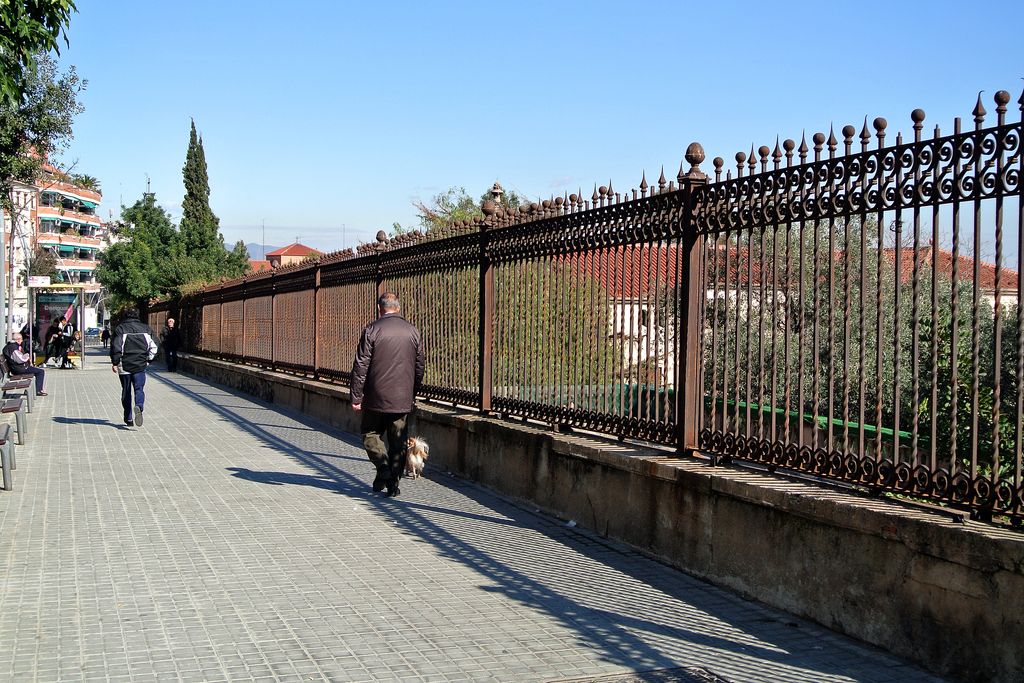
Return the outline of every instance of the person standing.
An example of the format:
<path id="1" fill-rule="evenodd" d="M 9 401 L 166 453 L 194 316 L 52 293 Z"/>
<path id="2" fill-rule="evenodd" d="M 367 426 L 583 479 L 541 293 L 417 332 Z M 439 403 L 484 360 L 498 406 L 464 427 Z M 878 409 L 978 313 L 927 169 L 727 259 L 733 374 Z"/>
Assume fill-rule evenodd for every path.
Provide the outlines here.
<path id="1" fill-rule="evenodd" d="M 176 322 L 174 318 L 168 318 L 164 327 L 161 333 L 161 343 L 163 347 L 168 372 L 175 372 L 177 364 L 177 354 L 180 343 L 180 331 L 176 326 Z"/>
<path id="2" fill-rule="evenodd" d="M 24 336 L 20 332 L 13 335 L 13 340 L 6 345 L 2 352 L 7 359 L 12 375 L 33 375 L 35 379 L 36 396 L 46 396 L 47 394 L 43 391 L 45 379 L 45 369 L 34 366 L 30 354 L 23 349 Z"/>
<path id="3" fill-rule="evenodd" d="M 32 327 L 29 323 L 25 323 L 25 325 L 21 328 L 20 333 L 22 337 L 22 349 L 27 354 L 32 354 L 32 339 L 33 341 Z"/>
<path id="4" fill-rule="evenodd" d="M 44 365 L 48 365 L 52 359 L 56 365 L 61 353 L 61 335 L 65 320 L 63 316 L 60 316 L 52 321 L 45 334 L 44 351 L 46 358 Z"/>
<path id="5" fill-rule="evenodd" d="M 104 323 L 104 326 L 101 332 L 100 337 L 102 344 L 103 348 L 107 348 L 108 343 L 111 337 L 108 325 Z"/>
<path id="6" fill-rule="evenodd" d="M 142 426 L 145 396 L 146 369 L 157 353 L 158 349 L 150 328 L 139 320 L 139 311 L 135 308 L 129 308 L 123 312 L 122 322 L 116 326 L 111 344 L 110 355 L 113 372 L 118 373 L 122 388 L 121 400 L 124 411 L 124 423 L 129 426 Z"/>
<path id="7" fill-rule="evenodd" d="M 364 446 L 370 460 L 376 466 L 376 475 L 372 485 L 373 491 L 380 492 L 386 487 L 388 496 L 398 496 L 400 491 L 398 482 L 403 470 L 403 458 L 407 437 L 407 418 L 414 408 L 414 398 L 421 386 L 424 370 L 424 357 L 420 332 L 402 316 L 399 298 L 394 293 L 384 293 L 378 299 L 378 318 L 364 329 L 355 354 L 352 371 L 351 398 L 353 411 L 362 411 L 361 430 Z"/>

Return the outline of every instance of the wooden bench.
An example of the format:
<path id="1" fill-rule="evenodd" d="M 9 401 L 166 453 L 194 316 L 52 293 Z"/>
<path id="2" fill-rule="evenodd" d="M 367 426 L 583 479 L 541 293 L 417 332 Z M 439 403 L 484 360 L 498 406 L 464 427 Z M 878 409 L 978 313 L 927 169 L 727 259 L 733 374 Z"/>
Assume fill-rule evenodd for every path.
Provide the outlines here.
<path id="1" fill-rule="evenodd" d="M 20 395 L 24 395 L 27 401 L 27 408 L 28 412 L 32 412 L 34 399 L 36 395 L 35 380 L 33 375 L 21 375 L 11 376 L 10 369 L 7 358 L 0 354 L 0 371 L 2 371 L 2 383 L 0 385 L 4 398 L 11 394 L 16 396 Z"/>
<path id="2" fill-rule="evenodd" d="M 0 414 L 14 414 L 19 445 L 26 444 L 27 433 L 26 403 L 22 396 L 12 398 L 6 398 L 0 399 Z"/>
<path id="3" fill-rule="evenodd" d="M 2 467 L 2 477 L 4 490 L 9 491 L 13 491 L 13 475 L 12 471 L 16 469 L 15 450 L 15 445 L 13 441 L 10 437 L 11 428 L 10 424 L 0 425 L 0 467 Z"/>
<path id="4" fill-rule="evenodd" d="M 8 359 L 0 353 L 0 372 L 1 370 L 5 381 L 33 380 L 33 394 L 35 391 L 35 375 L 26 373 L 12 373 Z"/>

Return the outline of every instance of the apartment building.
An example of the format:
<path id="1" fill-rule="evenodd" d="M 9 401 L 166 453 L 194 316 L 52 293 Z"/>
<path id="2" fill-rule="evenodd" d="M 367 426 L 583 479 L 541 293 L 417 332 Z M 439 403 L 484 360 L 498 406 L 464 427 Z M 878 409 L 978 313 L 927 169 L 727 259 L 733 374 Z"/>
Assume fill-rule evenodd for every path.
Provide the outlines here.
<path id="1" fill-rule="evenodd" d="M 28 282 L 29 266 L 38 245 L 56 257 L 56 277 L 50 279 L 55 286 L 64 283 L 84 286 L 86 327 L 97 326 L 97 306 L 101 302 L 100 286 L 95 276 L 100 254 L 109 241 L 108 231 L 97 213 L 102 197 L 101 191 L 83 186 L 48 163 L 44 163 L 36 182 L 31 185 L 16 184 L 13 195 L 14 203 L 13 215 L 3 212 L 7 263 L 11 270 L 7 275 L 7 295 L 16 326 L 24 323 L 28 317 Z"/>

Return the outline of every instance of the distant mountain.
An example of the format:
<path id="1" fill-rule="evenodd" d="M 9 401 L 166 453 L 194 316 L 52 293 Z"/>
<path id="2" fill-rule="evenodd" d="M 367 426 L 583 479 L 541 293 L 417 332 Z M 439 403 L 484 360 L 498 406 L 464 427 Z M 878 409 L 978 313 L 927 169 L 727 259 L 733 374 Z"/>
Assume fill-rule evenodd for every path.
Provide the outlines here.
<path id="1" fill-rule="evenodd" d="M 281 247 L 269 245 L 263 245 L 256 243 L 247 243 L 245 246 L 249 255 L 249 258 L 255 260 L 264 260 L 264 253 L 268 253 L 280 248 Z"/>

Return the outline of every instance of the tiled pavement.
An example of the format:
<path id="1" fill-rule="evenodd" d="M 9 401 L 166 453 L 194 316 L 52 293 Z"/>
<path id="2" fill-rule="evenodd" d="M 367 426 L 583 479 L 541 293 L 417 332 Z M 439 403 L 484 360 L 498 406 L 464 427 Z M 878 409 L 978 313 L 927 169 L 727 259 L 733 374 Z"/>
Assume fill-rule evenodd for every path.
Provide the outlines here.
<path id="1" fill-rule="evenodd" d="M 0 492 L 0 681 L 546 681 L 572 679 L 630 681 L 936 681 L 914 666 L 798 619 L 747 601 L 561 522 L 517 505 L 434 469 L 390 500 L 370 492 L 371 467 L 352 436 L 190 377 L 157 371 L 150 374 L 145 427 L 129 429 L 121 424 L 117 380 L 99 356 L 89 356 L 85 371 L 48 371 L 48 397 L 38 400 L 28 445 L 19 449 L 15 492 Z"/>

